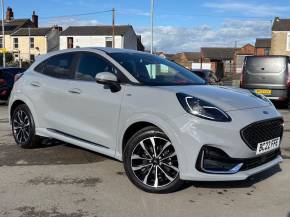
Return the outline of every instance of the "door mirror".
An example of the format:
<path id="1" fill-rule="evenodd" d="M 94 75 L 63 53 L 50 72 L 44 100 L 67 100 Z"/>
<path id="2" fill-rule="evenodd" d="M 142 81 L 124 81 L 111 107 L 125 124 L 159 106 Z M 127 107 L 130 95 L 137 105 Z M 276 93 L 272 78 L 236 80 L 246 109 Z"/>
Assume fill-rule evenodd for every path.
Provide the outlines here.
<path id="1" fill-rule="evenodd" d="M 110 85 L 112 84 L 116 84 L 118 81 L 118 79 L 116 75 L 110 72 L 100 72 L 102 73 L 98 73 L 95 78 L 96 78 L 96 82 L 100 84 Z"/>

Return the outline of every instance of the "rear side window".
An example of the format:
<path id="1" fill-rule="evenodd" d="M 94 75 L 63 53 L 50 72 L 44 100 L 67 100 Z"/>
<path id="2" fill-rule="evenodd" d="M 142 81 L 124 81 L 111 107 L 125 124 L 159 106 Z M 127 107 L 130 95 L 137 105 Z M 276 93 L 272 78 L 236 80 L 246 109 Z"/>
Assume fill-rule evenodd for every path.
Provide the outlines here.
<path id="1" fill-rule="evenodd" d="M 245 66 L 248 72 L 253 73 L 280 73 L 285 71 L 287 66 L 285 57 L 248 57 L 246 60 Z"/>
<path id="2" fill-rule="evenodd" d="M 94 54 L 90 53 L 82 53 L 79 59 L 79 63 L 76 69 L 75 79 L 78 80 L 91 81 L 95 81 L 95 77 L 98 73 L 105 72 L 109 72 L 113 73 L 117 75 L 119 73 L 118 72 L 112 64 L 100 57 Z"/>
<path id="3" fill-rule="evenodd" d="M 67 54 L 62 54 L 54 56 L 50 58 L 36 67 L 35 70 L 36 71 L 44 74 L 47 75 L 58 78 L 69 79 L 73 78 L 73 74 L 72 65 L 74 57 L 74 54 L 72 53 L 65 53 Z"/>

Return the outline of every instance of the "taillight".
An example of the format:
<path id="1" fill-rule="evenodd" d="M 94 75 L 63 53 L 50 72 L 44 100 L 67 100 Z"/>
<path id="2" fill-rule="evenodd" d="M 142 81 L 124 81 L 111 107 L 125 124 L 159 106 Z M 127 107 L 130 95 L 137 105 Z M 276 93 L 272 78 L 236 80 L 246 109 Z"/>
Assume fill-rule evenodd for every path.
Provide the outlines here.
<path id="1" fill-rule="evenodd" d="M 23 73 L 18 73 L 20 74 L 16 74 L 14 77 L 14 83 L 20 79 L 23 75 Z"/>
<path id="2" fill-rule="evenodd" d="M 288 64 L 288 73 L 287 82 L 287 86 L 290 87 L 290 64 Z"/>
<path id="3" fill-rule="evenodd" d="M 0 85 L 5 85 L 6 83 L 7 82 L 3 79 L 0 79 Z"/>

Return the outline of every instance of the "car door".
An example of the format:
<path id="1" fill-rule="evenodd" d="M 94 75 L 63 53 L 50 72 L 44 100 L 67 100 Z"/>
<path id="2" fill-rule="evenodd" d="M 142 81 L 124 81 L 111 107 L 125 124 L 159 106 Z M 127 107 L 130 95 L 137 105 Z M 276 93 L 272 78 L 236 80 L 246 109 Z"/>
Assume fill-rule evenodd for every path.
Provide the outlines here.
<path id="1" fill-rule="evenodd" d="M 69 89 L 71 80 L 73 77 L 73 70 L 75 54 L 72 51 L 71 53 L 67 53 L 56 55 L 50 58 L 43 62 L 34 69 L 29 76 L 27 73 L 27 81 L 30 85 L 26 85 L 28 96 L 33 102 L 39 117 L 41 125 L 37 127 L 66 131 L 70 126 L 70 122 L 66 112 L 67 107 L 67 98 L 70 94 L 67 90 Z"/>
<path id="2" fill-rule="evenodd" d="M 116 137 L 117 133 L 120 109 L 125 90 L 125 85 L 123 85 L 119 91 L 115 92 L 108 87 L 101 84 L 96 83 L 95 78 L 96 74 L 103 72 L 110 72 L 115 74 L 122 80 L 124 77 L 110 62 L 101 56 L 94 53 L 86 52 L 82 52 L 77 56 L 79 56 L 75 72 L 75 79 L 70 84 L 69 90 L 70 94 L 66 101 L 67 113 L 70 117 L 70 121 L 71 125 L 68 133 L 88 142 L 98 147 L 109 149 L 114 152 L 116 143 Z"/>

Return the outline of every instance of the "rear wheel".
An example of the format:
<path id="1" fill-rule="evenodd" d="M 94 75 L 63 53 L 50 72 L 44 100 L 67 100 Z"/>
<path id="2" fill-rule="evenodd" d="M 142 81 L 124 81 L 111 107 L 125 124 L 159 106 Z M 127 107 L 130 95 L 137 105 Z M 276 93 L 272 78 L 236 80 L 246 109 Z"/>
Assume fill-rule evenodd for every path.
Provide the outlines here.
<path id="1" fill-rule="evenodd" d="M 15 141 L 20 147 L 25 148 L 34 148 L 38 146 L 40 144 L 41 140 L 39 136 L 35 135 L 35 124 L 31 113 L 28 107 L 24 104 L 20 105 L 14 110 L 11 121 L 13 134 Z"/>
<path id="2" fill-rule="evenodd" d="M 124 155 L 124 164 L 125 170 L 130 180 L 138 187 L 145 191 L 153 193 L 169 193 L 178 190 L 183 184 L 179 177 L 179 166 L 176 152 L 169 138 L 159 129 L 155 127 L 147 127 L 138 132 L 131 138 L 127 144 Z"/>

